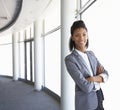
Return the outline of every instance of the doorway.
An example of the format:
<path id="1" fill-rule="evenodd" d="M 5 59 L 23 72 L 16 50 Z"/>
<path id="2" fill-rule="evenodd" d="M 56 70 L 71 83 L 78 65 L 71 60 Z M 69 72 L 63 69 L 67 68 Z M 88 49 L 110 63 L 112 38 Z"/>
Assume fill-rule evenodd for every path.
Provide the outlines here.
<path id="1" fill-rule="evenodd" d="M 24 44 L 25 46 L 25 81 L 32 82 L 34 82 L 34 43 L 33 39 L 28 39 L 30 40 L 25 40 Z"/>

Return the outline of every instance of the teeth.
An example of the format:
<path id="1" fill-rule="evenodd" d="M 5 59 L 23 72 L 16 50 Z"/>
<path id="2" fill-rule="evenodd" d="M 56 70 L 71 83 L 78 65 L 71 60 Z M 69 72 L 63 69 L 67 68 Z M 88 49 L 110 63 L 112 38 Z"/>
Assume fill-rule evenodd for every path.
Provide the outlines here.
<path id="1" fill-rule="evenodd" d="M 84 41 L 79 42 L 82 43 L 84 43 Z"/>

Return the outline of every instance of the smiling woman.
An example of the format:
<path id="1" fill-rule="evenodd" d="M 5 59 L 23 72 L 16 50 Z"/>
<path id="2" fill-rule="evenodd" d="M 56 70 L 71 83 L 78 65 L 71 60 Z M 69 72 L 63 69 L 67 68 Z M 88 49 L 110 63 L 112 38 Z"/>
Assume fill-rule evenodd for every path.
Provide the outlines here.
<path id="1" fill-rule="evenodd" d="M 9 0 L 10 1 L 6 0 L 0 0 L 0 32 L 1 32 L 7 29 L 13 25 L 17 19 L 21 11 L 22 5 L 23 0 L 12 0 L 12 2 Z"/>

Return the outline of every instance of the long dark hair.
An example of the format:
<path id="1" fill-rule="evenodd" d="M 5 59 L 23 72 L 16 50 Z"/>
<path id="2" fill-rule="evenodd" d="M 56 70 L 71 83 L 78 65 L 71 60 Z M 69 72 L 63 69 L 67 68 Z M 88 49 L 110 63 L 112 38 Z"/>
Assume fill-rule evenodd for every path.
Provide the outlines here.
<path id="1" fill-rule="evenodd" d="M 79 28 L 83 28 L 87 31 L 88 31 L 86 26 L 84 22 L 81 20 L 77 20 L 79 21 L 76 21 L 72 24 L 71 29 L 71 37 L 72 37 L 74 32 L 75 30 Z M 70 37 L 69 48 L 71 52 L 74 48 L 75 50 L 75 44 L 73 40 L 71 39 L 73 38 L 71 38 Z M 88 48 L 89 42 L 87 39 L 86 48 Z"/>

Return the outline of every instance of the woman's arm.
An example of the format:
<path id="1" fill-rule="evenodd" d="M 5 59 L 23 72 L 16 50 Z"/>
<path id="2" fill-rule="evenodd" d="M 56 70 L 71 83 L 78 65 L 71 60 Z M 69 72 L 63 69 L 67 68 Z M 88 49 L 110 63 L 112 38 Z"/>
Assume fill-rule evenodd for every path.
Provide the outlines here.
<path id="1" fill-rule="evenodd" d="M 104 81 L 103 80 L 102 76 L 98 75 L 96 76 L 94 76 L 86 78 L 88 81 L 100 83 Z"/>
<path id="2" fill-rule="evenodd" d="M 98 83 L 105 82 L 108 80 L 109 75 L 106 69 L 104 69 L 104 68 L 100 63 L 92 51 L 90 51 L 90 54 L 95 57 L 96 61 L 97 61 L 97 65 L 96 76 L 85 78 L 89 81 L 93 81 L 92 82 L 94 81 Z"/>
<path id="3" fill-rule="evenodd" d="M 67 70 L 70 75 L 75 82 L 80 88 L 80 89 L 86 93 L 88 93 L 94 90 L 95 86 L 94 82 L 86 80 L 86 79 L 83 75 L 80 69 L 80 67 L 79 69 L 75 62 L 77 62 L 75 58 L 72 56 L 68 56 L 65 58 L 65 62 Z"/>
<path id="4" fill-rule="evenodd" d="M 99 74 L 101 74 L 105 71 L 104 70 L 103 66 L 99 66 L 97 69 L 97 71 L 96 76 L 94 76 L 86 78 L 88 81 L 100 83 L 103 82 L 103 77 Z"/>

